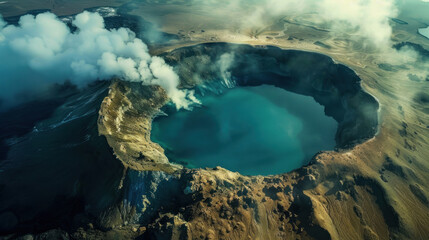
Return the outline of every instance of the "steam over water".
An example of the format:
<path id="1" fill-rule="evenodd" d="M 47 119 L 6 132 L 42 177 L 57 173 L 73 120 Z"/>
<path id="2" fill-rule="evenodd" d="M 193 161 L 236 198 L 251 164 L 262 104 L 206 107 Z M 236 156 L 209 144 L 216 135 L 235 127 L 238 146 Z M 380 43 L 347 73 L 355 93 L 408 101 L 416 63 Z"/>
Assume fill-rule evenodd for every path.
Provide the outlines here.
<path id="1" fill-rule="evenodd" d="M 321 150 L 332 150 L 335 145 L 335 134 L 338 123 L 332 118 L 325 116 L 323 107 L 316 102 L 311 97 L 295 94 L 273 86 L 262 85 L 258 87 L 240 87 L 226 90 L 222 95 L 208 95 L 201 97 L 202 107 L 189 111 L 170 112 L 168 117 L 161 117 L 154 120 L 152 134 L 152 140 L 159 143 L 165 150 L 170 161 L 177 162 L 191 168 L 220 166 L 247 175 L 264 175 L 284 173 L 298 168 L 307 163 L 314 154 Z"/>

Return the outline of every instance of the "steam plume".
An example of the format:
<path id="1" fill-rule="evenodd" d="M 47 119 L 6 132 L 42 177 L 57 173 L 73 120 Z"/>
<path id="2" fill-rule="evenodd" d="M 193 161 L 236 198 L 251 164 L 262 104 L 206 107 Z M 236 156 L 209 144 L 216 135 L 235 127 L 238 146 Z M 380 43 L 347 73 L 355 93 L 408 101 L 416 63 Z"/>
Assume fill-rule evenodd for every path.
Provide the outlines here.
<path id="1" fill-rule="evenodd" d="M 356 32 L 356 36 L 365 39 L 369 45 L 385 48 L 389 43 L 391 32 L 391 28 L 389 24 L 389 19 L 397 15 L 397 10 L 394 0 L 295 0 L 263 0 L 256 2 L 253 6 L 253 14 L 244 15 L 249 17 L 245 19 L 244 23 L 249 27 L 262 27 L 268 23 L 268 21 L 272 21 L 280 17 L 292 14 L 300 14 L 317 13 L 318 19 L 312 19 L 329 26 L 333 33 L 338 34 L 342 32 Z M 244 0 L 234 0 L 243 2 Z"/>
<path id="2" fill-rule="evenodd" d="M 172 67 L 166 64 L 162 58 L 150 56 L 147 46 L 128 29 L 122 28 L 110 30 L 105 29 L 103 18 L 97 13 L 83 12 L 75 17 L 72 23 L 78 29 L 72 33 L 69 28 L 52 13 L 43 13 L 36 16 L 28 15 L 21 17 L 18 26 L 7 25 L 0 16 L 0 70 L 1 78 L 0 99 L 6 107 L 23 102 L 22 96 L 36 94 L 54 83 L 62 83 L 68 80 L 79 86 L 84 86 L 90 82 L 99 79 L 109 79 L 113 77 L 119 77 L 127 81 L 140 82 L 144 84 L 150 84 L 159 85 L 165 89 L 168 95 L 178 108 L 189 108 L 194 99 L 191 91 L 176 89 L 180 82 L 177 74 L 173 71 Z"/>

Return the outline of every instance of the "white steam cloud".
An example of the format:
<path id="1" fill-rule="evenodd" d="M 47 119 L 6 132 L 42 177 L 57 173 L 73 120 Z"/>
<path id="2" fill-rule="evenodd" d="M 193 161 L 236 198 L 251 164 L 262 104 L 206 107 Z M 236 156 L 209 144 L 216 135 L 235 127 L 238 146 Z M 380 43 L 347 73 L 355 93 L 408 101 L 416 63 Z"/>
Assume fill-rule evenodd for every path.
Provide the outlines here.
<path id="1" fill-rule="evenodd" d="M 380 48 L 385 48 L 390 47 L 390 38 L 393 30 L 389 24 L 389 19 L 397 16 L 398 12 L 396 8 L 394 0 L 324 0 L 320 2 L 321 13 L 323 17 L 328 20 L 342 23 L 346 25 L 345 29 L 356 29 L 357 34 L 358 36 L 368 40 L 370 44 Z"/>
<path id="2" fill-rule="evenodd" d="M 225 86 L 229 88 L 231 88 L 235 86 L 235 85 L 231 78 L 231 74 L 230 69 L 234 61 L 234 57 L 235 57 L 234 53 L 225 53 L 220 56 L 221 57 L 217 60 L 216 64 L 218 67 L 221 75 L 223 79 L 222 79 Z"/>
<path id="3" fill-rule="evenodd" d="M 389 43 L 392 31 L 389 23 L 389 19 L 396 16 L 398 12 L 396 8 L 394 0 L 300 0 L 263 0 L 256 2 L 253 6 L 253 14 L 249 14 L 243 23 L 250 27 L 254 26 L 261 27 L 269 21 L 276 21 L 279 17 L 283 17 L 291 14 L 294 15 L 316 14 L 318 19 L 311 19 L 319 23 L 325 25 L 330 25 L 334 33 L 338 34 L 342 32 L 351 33 L 368 41 L 368 44 L 378 47 L 386 47 Z M 243 2 L 243 0 L 235 0 Z"/>
<path id="4" fill-rule="evenodd" d="M 140 82 L 144 84 L 158 85 L 165 89 L 168 95 L 177 108 L 189 108 L 193 101 L 193 92 L 177 88 L 180 82 L 177 74 L 173 71 L 172 67 L 166 64 L 162 58 L 150 56 L 147 46 L 128 29 L 122 28 L 110 30 L 105 29 L 103 18 L 97 13 L 83 12 L 75 17 L 72 23 L 78 29 L 72 33 L 67 26 L 52 13 L 43 13 L 36 16 L 28 15 L 21 17 L 18 26 L 7 25 L 0 16 L 0 99 L 6 107 L 22 102 L 22 96 L 34 94 L 55 83 L 62 83 L 68 80 L 79 86 L 84 86 L 90 82 L 99 79 L 109 79 L 113 77 L 118 77 L 127 81 Z"/>
<path id="5" fill-rule="evenodd" d="M 351 36 L 364 40 L 368 46 L 385 48 L 390 41 L 391 33 L 391 28 L 389 24 L 389 19 L 398 15 L 398 11 L 395 2 L 397 0 L 185 0 L 170 0 L 170 4 L 186 4 L 191 12 L 203 12 L 211 15 L 209 19 L 215 19 L 215 21 L 226 19 L 230 20 L 231 24 L 237 25 L 243 31 L 249 30 L 256 32 L 277 23 L 284 17 L 299 17 L 296 19 L 308 20 L 313 23 L 328 27 L 332 34 L 339 34 L 346 33 Z"/>

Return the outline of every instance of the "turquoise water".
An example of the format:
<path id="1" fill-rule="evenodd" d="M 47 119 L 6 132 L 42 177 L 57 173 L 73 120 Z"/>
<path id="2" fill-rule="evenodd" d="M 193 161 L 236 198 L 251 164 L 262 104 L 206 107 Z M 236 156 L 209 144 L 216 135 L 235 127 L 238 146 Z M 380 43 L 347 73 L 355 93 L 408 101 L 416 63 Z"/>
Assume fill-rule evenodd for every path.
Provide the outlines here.
<path id="1" fill-rule="evenodd" d="M 166 151 L 167 157 L 173 162 L 179 163 L 189 168 L 210 167 L 220 166 L 247 175 L 266 175 L 284 173 L 298 168 L 306 164 L 314 154 L 321 150 L 332 150 L 336 144 L 334 139 L 337 126 L 337 122 L 324 114 L 324 108 L 311 97 L 300 95 L 272 86 L 263 85 L 256 87 L 240 87 L 226 90 L 220 95 L 207 95 L 198 97 L 202 102 L 202 106 L 190 111 L 183 110 L 169 113 L 168 117 L 159 117 L 154 120 L 152 131 L 152 140 L 160 144 Z"/>

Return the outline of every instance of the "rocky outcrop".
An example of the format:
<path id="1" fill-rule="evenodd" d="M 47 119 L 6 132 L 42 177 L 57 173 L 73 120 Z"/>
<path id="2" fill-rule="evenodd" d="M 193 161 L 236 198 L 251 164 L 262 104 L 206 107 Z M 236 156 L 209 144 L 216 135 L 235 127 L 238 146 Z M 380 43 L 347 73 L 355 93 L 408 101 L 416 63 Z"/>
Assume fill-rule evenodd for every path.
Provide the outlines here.
<path id="1" fill-rule="evenodd" d="M 144 86 L 139 83 L 127 83 L 116 81 L 111 86 L 107 97 L 103 101 L 99 112 L 98 127 L 99 134 L 106 137 L 109 144 L 113 149 L 116 156 L 127 167 L 138 170 L 162 170 L 167 172 L 171 172 L 181 167 L 169 163 L 167 158 L 164 154 L 164 150 L 157 144 L 150 140 L 151 123 L 153 118 L 159 113 L 160 109 L 167 101 L 167 97 L 165 91 L 158 86 Z"/>

